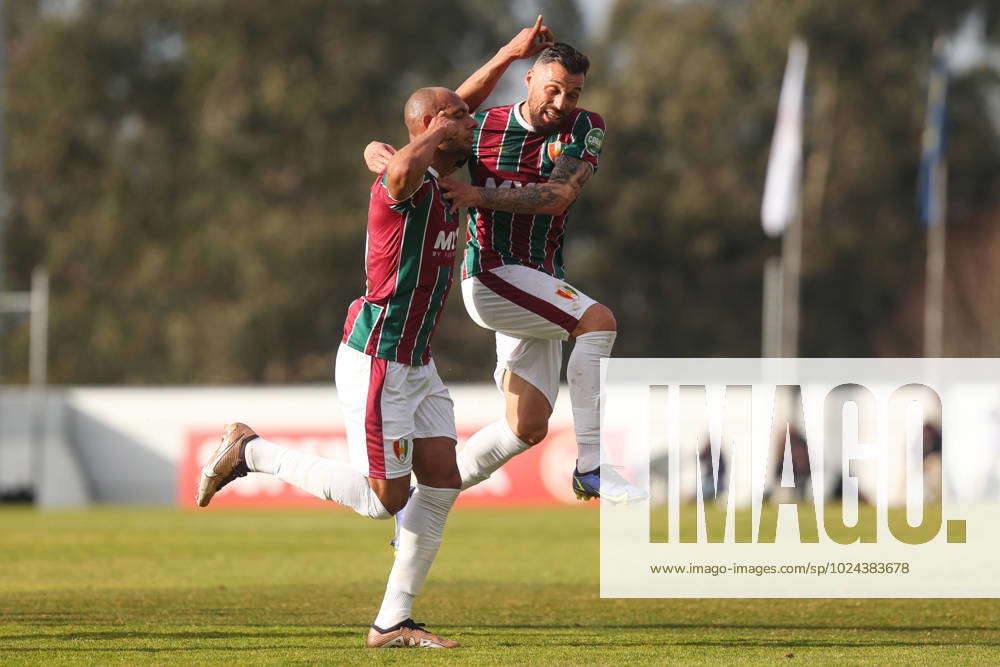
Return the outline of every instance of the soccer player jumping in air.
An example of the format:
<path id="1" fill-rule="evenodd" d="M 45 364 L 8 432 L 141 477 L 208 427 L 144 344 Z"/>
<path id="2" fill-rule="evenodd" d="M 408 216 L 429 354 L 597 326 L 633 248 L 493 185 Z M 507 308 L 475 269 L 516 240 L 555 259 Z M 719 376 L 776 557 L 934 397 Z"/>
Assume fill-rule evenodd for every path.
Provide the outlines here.
<path id="1" fill-rule="evenodd" d="M 506 401 L 506 417 L 473 434 L 457 459 L 465 489 L 486 479 L 512 457 L 544 439 L 559 386 L 563 340 L 575 340 L 567 371 L 579 455 L 572 479 L 574 493 L 583 500 L 600 496 L 613 502 L 634 502 L 647 494 L 622 478 L 611 466 L 600 464 L 600 360 L 609 356 L 617 333 L 613 312 L 564 280 L 563 245 L 569 208 L 598 167 L 606 127 L 600 115 L 577 107 L 589 66 L 588 58 L 567 44 L 555 42 L 540 16 L 533 27 L 524 29 L 457 90 L 473 111 L 484 101 L 513 60 L 538 56 L 525 78 L 527 97 L 523 102 L 477 112 L 473 156 L 469 163 L 472 186 L 444 178 L 440 184 L 454 207 L 470 207 L 462 287 L 466 309 L 476 324 L 495 331 L 498 362 L 494 377 Z M 379 172 L 394 153 L 391 146 L 373 141 L 364 152 L 370 170 Z"/>
<path id="2" fill-rule="evenodd" d="M 244 423 L 231 424 L 225 429 L 220 446 L 202 472 L 197 497 L 198 506 L 204 506 L 228 483 L 253 471 L 271 474 L 320 498 L 335 501 L 371 518 L 386 519 L 407 505 L 382 606 L 367 636 L 368 647 L 416 646 L 453 648 L 459 644 L 426 631 L 411 619 L 411 608 L 438 551 L 448 514 L 460 490 L 453 402 L 431 359 L 430 343 L 452 282 L 458 221 L 440 187 L 439 177 L 453 170 L 470 152 L 475 123 L 465 102 L 450 89 L 426 88 L 414 92 L 403 109 L 411 142 L 390 158 L 371 189 L 366 246 L 366 294 L 350 304 L 336 363 L 336 384 L 345 419 L 351 463 L 327 459 L 284 448 L 260 438 Z M 419 483 L 410 498 L 410 472 L 414 472 Z"/>

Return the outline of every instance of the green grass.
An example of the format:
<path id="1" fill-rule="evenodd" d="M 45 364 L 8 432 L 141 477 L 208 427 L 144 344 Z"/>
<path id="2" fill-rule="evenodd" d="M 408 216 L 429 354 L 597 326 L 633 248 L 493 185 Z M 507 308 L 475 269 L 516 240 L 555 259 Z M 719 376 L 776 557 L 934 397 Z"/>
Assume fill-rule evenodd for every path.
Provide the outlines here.
<path id="1" fill-rule="evenodd" d="M 386 544 L 392 523 L 365 520 L 343 511 L 309 512 L 113 509 L 53 513 L 19 509 L 0 510 L 0 663 L 320 663 L 373 662 L 618 664 L 635 663 L 849 663 L 1000 663 L 1000 602 L 991 600 L 603 600 L 598 597 L 598 512 L 573 508 L 560 510 L 459 510 L 452 516 L 444 546 L 415 609 L 417 620 L 465 645 L 457 651 L 363 649 L 362 638 L 377 609 L 392 556 Z"/>

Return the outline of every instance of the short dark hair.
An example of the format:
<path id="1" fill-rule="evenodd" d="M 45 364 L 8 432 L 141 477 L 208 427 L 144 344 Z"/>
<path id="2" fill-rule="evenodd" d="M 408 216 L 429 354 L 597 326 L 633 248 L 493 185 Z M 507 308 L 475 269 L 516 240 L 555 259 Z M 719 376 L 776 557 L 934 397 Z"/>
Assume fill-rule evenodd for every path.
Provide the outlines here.
<path id="1" fill-rule="evenodd" d="M 582 74 L 586 75 L 589 69 L 589 59 L 583 54 L 567 43 L 557 42 L 551 46 L 544 49 L 537 57 L 535 64 L 540 64 L 552 62 L 560 63 L 570 74 Z"/>

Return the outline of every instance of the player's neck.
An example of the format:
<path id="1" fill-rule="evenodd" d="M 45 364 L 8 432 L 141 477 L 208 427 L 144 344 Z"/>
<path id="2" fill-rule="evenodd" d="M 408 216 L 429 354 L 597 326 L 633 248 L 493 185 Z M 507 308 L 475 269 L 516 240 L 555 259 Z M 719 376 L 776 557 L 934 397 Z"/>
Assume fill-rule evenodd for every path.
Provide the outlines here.
<path id="1" fill-rule="evenodd" d="M 434 158 L 430 166 L 434 168 L 440 175 L 444 176 L 453 172 L 465 162 L 465 157 L 463 154 L 454 152 L 437 150 L 435 153 Z"/>

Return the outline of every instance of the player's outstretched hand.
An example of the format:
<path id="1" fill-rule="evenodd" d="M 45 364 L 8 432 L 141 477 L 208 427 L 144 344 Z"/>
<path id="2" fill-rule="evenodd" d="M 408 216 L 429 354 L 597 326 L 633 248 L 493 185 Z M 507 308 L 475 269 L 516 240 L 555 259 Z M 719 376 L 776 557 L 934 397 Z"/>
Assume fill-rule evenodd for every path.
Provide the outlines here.
<path id="1" fill-rule="evenodd" d="M 543 16 L 539 15 L 534 25 L 523 29 L 502 49 L 508 56 L 514 59 L 532 58 L 546 48 L 553 45 L 555 41 L 554 36 L 547 26 L 542 25 Z"/>
<path id="2" fill-rule="evenodd" d="M 397 152 L 391 145 L 380 142 L 374 141 L 368 144 L 364 151 L 364 158 L 367 166 L 370 171 L 376 174 L 380 174 L 386 167 L 391 157 Z"/>
<path id="3" fill-rule="evenodd" d="M 481 200 L 479 189 L 448 177 L 442 177 L 438 181 L 440 187 L 443 193 L 443 197 L 452 202 L 451 212 L 456 214 L 461 207 L 469 207 L 481 205 Z"/>

